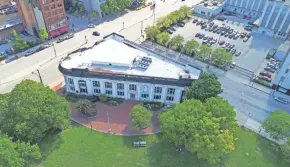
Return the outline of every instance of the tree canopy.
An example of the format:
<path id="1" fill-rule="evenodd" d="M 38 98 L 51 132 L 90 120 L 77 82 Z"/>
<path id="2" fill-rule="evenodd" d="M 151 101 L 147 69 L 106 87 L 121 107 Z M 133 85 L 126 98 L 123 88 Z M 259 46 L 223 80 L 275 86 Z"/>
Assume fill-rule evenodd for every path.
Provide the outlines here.
<path id="1" fill-rule="evenodd" d="M 201 45 L 197 54 L 199 57 L 205 60 L 208 58 L 209 58 L 210 55 L 212 51 L 212 48 L 210 46 L 206 45 Z"/>
<path id="2" fill-rule="evenodd" d="M 48 38 L 48 34 L 45 28 L 43 27 L 41 27 L 40 30 L 39 34 L 39 38 L 42 42 L 43 41 Z"/>
<path id="3" fill-rule="evenodd" d="M 268 118 L 262 123 L 263 128 L 265 128 L 266 132 L 268 132 L 272 138 L 277 139 L 283 139 L 289 136 L 290 132 L 290 115 L 287 113 L 281 110 L 276 110 L 272 112 L 271 112 Z"/>
<path id="4" fill-rule="evenodd" d="M 197 51 L 198 47 L 199 49 L 199 44 L 196 40 L 192 39 L 194 40 L 187 41 L 184 46 L 183 49 L 184 53 L 188 55 L 191 55 L 192 53 L 192 51 Z"/>
<path id="5" fill-rule="evenodd" d="M 170 39 L 170 35 L 166 32 L 163 32 L 157 35 L 157 43 L 164 46 L 168 43 Z"/>
<path id="6" fill-rule="evenodd" d="M 123 10 L 130 7 L 133 1 L 134 0 L 107 0 L 106 2 L 101 4 L 102 15 L 107 15 L 114 14 Z"/>
<path id="7" fill-rule="evenodd" d="M 133 127 L 138 130 L 140 130 L 144 128 L 145 128 L 150 125 L 152 115 L 151 111 L 147 110 L 146 108 L 141 105 L 136 105 L 132 108 L 132 112 L 131 114 Z"/>
<path id="8" fill-rule="evenodd" d="M 1 114 L 3 121 L 0 122 L 0 128 L 3 133 L 7 133 L 8 135 L 25 142 L 32 142 L 34 143 L 42 139 L 48 132 L 57 128 L 64 129 L 68 127 L 70 123 L 69 116 L 70 110 L 68 102 L 62 97 L 57 95 L 55 92 L 39 83 L 30 80 L 26 80 L 15 86 L 8 98 L 2 97 L 2 101 L 7 100 L 6 104 L 2 105 L 7 108 L 2 108 Z"/>
<path id="9" fill-rule="evenodd" d="M 155 41 L 157 37 L 157 36 L 160 32 L 160 30 L 155 26 L 149 26 L 147 27 L 146 27 L 144 31 L 146 35 L 146 38 L 152 40 L 150 41 Z"/>
<path id="10" fill-rule="evenodd" d="M 235 137 L 234 131 L 230 130 L 237 126 L 233 118 L 234 114 L 233 106 L 231 106 L 225 101 L 219 97 L 209 99 L 204 105 L 201 101 L 195 99 L 187 100 L 180 104 L 176 104 L 176 105 L 165 112 L 161 113 L 160 118 L 161 128 L 164 135 L 164 139 L 173 143 L 176 145 L 184 145 L 186 149 L 192 152 L 192 153 L 196 153 L 199 159 L 206 159 L 210 163 L 216 163 L 220 161 L 220 157 L 224 155 L 233 151 L 235 147 L 234 146 Z M 221 111 L 224 106 L 227 111 Z M 225 123 L 230 126 L 224 126 Z"/>
<path id="11" fill-rule="evenodd" d="M 12 35 L 14 39 L 11 41 L 14 45 L 13 44 L 13 49 L 16 51 L 22 51 L 28 48 L 29 46 L 27 42 L 28 41 L 26 41 L 23 39 L 21 37 L 15 30 L 14 28 L 12 31 Z"/>
<path id="12" fill-rule="evenodd" d="M 290 136 L 287 141 L 287 142 L 282 145 L 281 146 L 281 150 L 283 157 L 284 155 L 284 160 L 289 163 L 290 163 Z"/>
<path id="13" fill-rule="evenodd" d="M 172 38 L 169 42 L 169 44 L 171 48 L 175 48 L 175 49 L 179 47 L 183 44 L 184 40 L 183 36 L 179 35 L 177 35 L 173 37 Z"/>
<path id="14" fill-rule="evenodd" d="M 216 97 L 218 94 L 222 92 L 221 85 L 217 78 L 215 74 L 212 74 L 204 73 L 199 80 L 193 81 L 192 85 L 190 87 L 186 88 L 186 98 L 188 99 L 192 99 L 192 98 L 204 101 L 208 98 L 212 97 Z"/>
<path id="15" fill-rule="evenodd" d="M 33 164 L 38 160 L 41 158 L 41 154 L 37 145 L 32 145 L 22 142 L 16 141 L 18 142 L 12 142 L 12 141 L 8 136 L 4 135 L 0 135 L 0 166 L 7 167 L 20 167 L 29 166 Z"/>
<path id="16" fill-rule="evenodd" d="M 232 53 L 225 50 L 226 49 L 221 48 L 217 48 L 217 50 L 216 48 L 212 54 L 212 58 L 211 59 L 213 62 L 214 63 L 218 65 L 228 65 L 232 63 Z"/>

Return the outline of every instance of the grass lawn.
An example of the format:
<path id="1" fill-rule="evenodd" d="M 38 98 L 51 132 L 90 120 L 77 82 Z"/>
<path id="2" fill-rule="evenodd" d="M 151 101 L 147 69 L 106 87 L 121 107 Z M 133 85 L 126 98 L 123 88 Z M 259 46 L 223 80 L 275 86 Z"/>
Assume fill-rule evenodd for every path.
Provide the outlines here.
<path id="1" fill-rule="evenodd" d="M 147 141 L 147 147 L 143 148 L 133 148 L 132 145 L 133 141 L 138 139 L 138 137 L 128 137 L 108 135 L 94 131 L 91 133 L 90 129 L 79 125 L 73 125 L 72 129 L 62 132 L 60 135 L 47 138 L 41 145 L 41 149 L 45 157 L 39 166 L 52 167 L 133 167 L 211 167 L 205 161 L 197 160 L 196 156 L 186 152 L 176 153 L 173 145 L 166 143 L 160 141 L 160 135 L 141 136 L 139 139 Z M 225 158 L 223 163 L 225 167 L 289 167 L 290 165 L 283 162 L 280 155 L 276 150 L 276 146 L 271 142 L 248 130 L 239 130 L 239 139 L 237 142 L 237 149 Z M 249 156 L 245 154 L 249 152 Z"/>

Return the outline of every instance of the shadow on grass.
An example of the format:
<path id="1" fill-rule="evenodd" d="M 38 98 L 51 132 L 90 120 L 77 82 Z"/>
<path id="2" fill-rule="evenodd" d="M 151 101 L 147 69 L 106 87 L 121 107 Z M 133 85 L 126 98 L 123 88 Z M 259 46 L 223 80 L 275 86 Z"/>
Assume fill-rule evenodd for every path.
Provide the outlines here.
<path id="1" fill-rule="evenodd" d="M 260 151 L 264 157 L 264 159 L 271 165 L 269 166 L 286 167 L 286 166 L 289 167 L 290 165 L 290 163 L 288 163 L 283 159 L 283 155 L 281 154 L 280 147 L 279 145 L 261 136 L 258 136 L 257 138 L 258 146 L 257 151 Z"/>

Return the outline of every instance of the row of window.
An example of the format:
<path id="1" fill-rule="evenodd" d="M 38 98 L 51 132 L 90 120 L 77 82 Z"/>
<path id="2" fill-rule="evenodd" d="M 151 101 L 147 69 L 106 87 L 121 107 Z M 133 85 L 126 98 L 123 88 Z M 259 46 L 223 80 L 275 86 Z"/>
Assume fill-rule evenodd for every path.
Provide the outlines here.
<path id="1" fill-rule="evenodd" d="M 161 100 L 163 88 L 161 87 L 154 87 L 154 92 L 153 99 L 156 100 Z M 167 88 L 167 93 L 166 100 L 169 101 L 174 101 L 175 91 L 175 89 L 173 88 Z M 112 91 L 112 83 L 110 82 L 105 82 L 105 93 L 106 95 L 111 96 L 113 92 Z M 124 90 L 124 84 L 122 83 L 117 83 L 117 96 L 123 96 L 125 95 Z M 95 94 L 101 94 L 100 83 L 99 81 L 93 81 L 93 90 Z M 87 86 L 85 81 L 80 80 L 79 83 L 80 93 L 87 93 Z M 71 91 L 75 91 L 74 83 L 73 79 L 69 78 L 68 79 L 68 83 Z M 145 100 L 149 98 L 149 93 L 148 91 L 144 91 L 142 92 L 141 93 L 141 98 Z M 134 84 L 129 84 L 129 91 L 133 92 L 137 90 L 137 86 Z"/>

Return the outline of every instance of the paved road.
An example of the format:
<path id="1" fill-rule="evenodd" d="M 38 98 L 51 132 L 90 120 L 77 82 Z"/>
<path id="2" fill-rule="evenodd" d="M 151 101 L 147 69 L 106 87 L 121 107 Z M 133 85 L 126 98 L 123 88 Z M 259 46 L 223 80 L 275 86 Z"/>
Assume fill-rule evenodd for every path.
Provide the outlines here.
<path id="1" fill-rule="evenodd" d="M 57 53 L 57 58 L 56 58 L 52 47 L 42 51 L 34 54 L 28 57 L 23 57 L 18 60 L 13 61 L 7 64 L 0 66 L 0 72 L 1 76 L 0 81 L 0 93 L 8 92 L 13 88 L 15 84 L 19 83 L 24 77 L 30 79 L 40 81 L 35 74 L 30 73 L 38 69 L 39 69 L 42 76 L 45 84 L 50 84 L 57 81 L 61 76 L 56 67 L 61 57 L 67 56 L 65 54 L 81 46 L 91 46 L 95 41 L 99 40 L 104 36 L 113 32 L 119 32 L 123 35 L 130 40 L 135 40 L 139 38 L 141 34 L 141 27 L 139 26 L 137 27 L 133 25 L 139 24 L 143 20 L 143 25 L 144 29 L 147 25 L 153 25 L 153 11 L 151 11 L 149 7 L 138 11 L 133 11 L 126 14 L 112 21 L 109 21 L 99 25 L 92 29 L 86 29 L 75 34 L 75 37 L 71 39 L 58 44 L 55 44 L 55 48 Z M 185 5 L 191 6 L 199 2 L 199 0 L 188 0 L 184 2 L 172 0 L 167 0 L 166 2 L 158 1 L 157 2 L 155 14 L 156 18 L 163 16 L 179 8 L 180 6 Z M 96 37 L 91 35 L 93 31 L 99 31 L 102 36 L 100 37 Z M 89 42 L 85 45 L 85 35 Z M 126 24 L 123 30 L 123 21 Z"/>
<path id="2" fill-rule="evenodd" d="M 204 70 L 209 73 L 213 73 L 217 75 L 221 83 L 224 90 L 220 95 L 229 101 L 229 103 L 236 107 L 236 111 L 240 112 L 248 117 L 250 117 L 256 121 L 262 121 L 267 118 L 270 112 L 276 109 L 280 109 L 286 111 L 290 114 L 290 104 L 285 105 L 278 102 L 274 100 L 271 94 L 272 90 L 267 88 L 261 89 L 257 84 L 250 82 L 250 75 L 244 75 L 242 70 L 235 69 L 231 69 L 226 72 L 222 70 L 215 67 L 210 66 L 209 68 L 205 68 L 206 64 L 186 56 L 173 56 L 176 55 L 180 55 L 173 52 L 169 52 L 171 58 L 181 61 L 183 63 L 189 63 L 196 67 Z M 164 54 L 168 56 L 168 52 L 163 52 L 161 47 L 156 48 L 156 46 L 152 46 L 151 42 L 143 42 L 142 45 L 155 51 L 159 52 L 160 54 Z M 275 95 L 279 95 L 276 92 Z"/>

